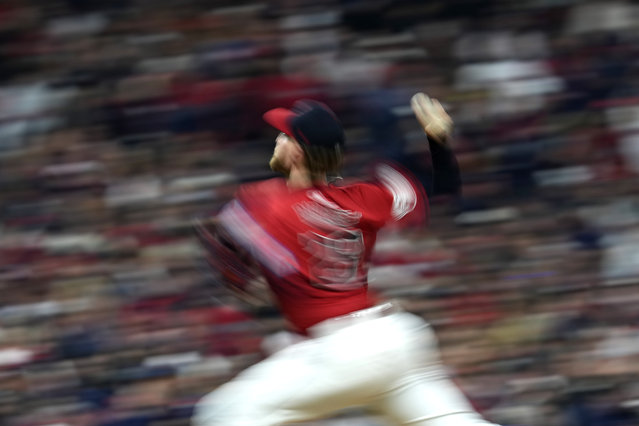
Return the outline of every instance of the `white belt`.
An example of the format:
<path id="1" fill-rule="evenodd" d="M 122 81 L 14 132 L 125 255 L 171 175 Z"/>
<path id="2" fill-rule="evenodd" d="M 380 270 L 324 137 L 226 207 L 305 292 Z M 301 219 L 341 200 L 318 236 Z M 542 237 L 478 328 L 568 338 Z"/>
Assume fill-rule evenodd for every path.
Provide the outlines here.
<path id="1" fill-rule="evenodd" d="M 309 328 L 310 334 L 317 336 L 325 335 L 346 327 L 360 323 L 389 316 L 402 311 L 401 308 L 397 302 L 386 302 L 381 304 L 365 309 L 352 312 L 345 315 L 327 319 Z"/>

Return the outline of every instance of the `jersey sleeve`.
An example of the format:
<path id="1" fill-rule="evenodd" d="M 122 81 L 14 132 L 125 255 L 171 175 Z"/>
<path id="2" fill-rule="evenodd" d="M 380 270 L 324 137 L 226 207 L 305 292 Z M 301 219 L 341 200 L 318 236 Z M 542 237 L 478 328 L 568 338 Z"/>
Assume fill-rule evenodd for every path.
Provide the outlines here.
<path id="1" fill-rule="evenodd" d="M 406 226 L 421 226 L 427 224 L 428 214 L 428 200 L 423 188 L 409 172 L 397 164 L 386 162 L 380 162 L 374 166 L 372 181 L 360 184 L 358 188 L 358 197 L 356 201 L 358 210 L 362 212 L 364 218 L 374 226 L 381 227 L 387 224 L 394 224 L 401 227 Z"/>
<path id="2" fill-rule="evenodd" d="M 384 162 L 376 165 L 374 171 L 374 177 L 376 185 L 384 191 L 389 196 L 391 201 L 388 222 L 392 222 L 401 227 L 408 226 L 421 226 L 427 224 L 429 211 L 428 204 L 428 200 L 423 188 L 412 174 L 402 167 L 392 163 Z"/>
<path id="3" fill-rule="evenodd" d="M 296 272 L 299 268 L 299 264 L 294 254 L 265 229 L 254 216 L 252 211 L 237 198 L 225 205 L 218 215 L 219 226 L 233 242 L 237 246 L 249 253 L 254 260 L 278 276 L 285 276 Z"/>
<path id="4" fill-rule="evenodd" d="M 256 278 L 256 269 L 251 267 L 252 262 L 248 253 L 234 243 L 224 231 L 217 220 L 209 220 L 205 218 L 197 218 L 193 220 L 193 228 L 198 239 L 205 251 L 204 258 L 212 269 L 217 273 L 225 285 L 235 291 L 245 292 L 250 282 Z"/>

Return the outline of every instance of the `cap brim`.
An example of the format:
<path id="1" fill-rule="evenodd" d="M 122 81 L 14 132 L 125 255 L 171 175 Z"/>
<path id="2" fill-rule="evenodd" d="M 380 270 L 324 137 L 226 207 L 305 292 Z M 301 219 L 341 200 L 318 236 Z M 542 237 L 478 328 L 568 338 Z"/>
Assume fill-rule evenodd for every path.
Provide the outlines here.
<path id="1" fill-rule="evenodd" d="M 276 108 L 270 110 L 263 114 L 263 119 L 272 126 L 290 136 L 293 136 L 293 131 L 291 125 L 293 119 L 297 115 L 292 111 L 285 108 Z"/>

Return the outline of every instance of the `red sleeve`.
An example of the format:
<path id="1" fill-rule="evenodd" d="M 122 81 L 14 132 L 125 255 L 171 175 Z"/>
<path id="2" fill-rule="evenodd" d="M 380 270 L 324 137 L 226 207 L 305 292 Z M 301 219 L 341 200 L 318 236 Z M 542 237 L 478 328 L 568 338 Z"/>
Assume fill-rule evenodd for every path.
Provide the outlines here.
<path id="1" fill-rule="evenodd" d="M 351 210 L 362 212 L 361 222 L 366 223 L 375 228 L 380 228 L 388 224 L 401 227 L 412 226 L 424 226 L 427 222 L 429 210 L 427 197 L 422 187 L 410 173 L 398 165 L 384 162 L 376 164 L 372 174 L 374 179 L 370 182 L 347 185 L 346 188 L 350 202 L 340 198 L 340 204 Z"/>
<path id="2" fill-rule="evenodd" d="M 223 230 L 215 222 L 206 220 L 196 219 L 193 224 L 197 236 L 205 251 L 205 258 L 207 262 L 219 276 L 221 282 L 228 288 L 237 292 L 246 292 L 250 284 L 257 276 L 257 270 L 252 264 L 252 260 L 248 253 L 238 246 L 224 234 Z"/>
<path id="3" fill-rule="evenodd" d="M 361 212 L 362 216 L 360 222 L 369 224 L 375 228 L 380 228 L 391 220 L 391 212 L 393 201 L 392 195 L 381 186 L 373 182 L 362 182 L 349 185 L 352 206 L 346 205 L 349 210 Z"/>
<path id="4" fill-rule="evenodd" d="M 412 174 L 400 166 L 392 163 L 380 163 L 375 166 L 374 173 L 375 185 L 382 189 L 390 198 L 391 202 L 389 216 L 387 221 L 394 222 L 401 227 L 410 226 L 423 226 L 428 223 L 429 209 L 428 200 L 423 188 Z"/>
<path id="5" fill-rule="evenodd" d="M 235 194 L 237 199 L 247 206 L 252 206 L 253 204 L 263 202 L 264 198 L 277 198 L 277 194 L 284 194 L 288 193 L 287 185 L 285 179 L 277 177 L 265 180 L 248 183 L 241 185 Z"/>

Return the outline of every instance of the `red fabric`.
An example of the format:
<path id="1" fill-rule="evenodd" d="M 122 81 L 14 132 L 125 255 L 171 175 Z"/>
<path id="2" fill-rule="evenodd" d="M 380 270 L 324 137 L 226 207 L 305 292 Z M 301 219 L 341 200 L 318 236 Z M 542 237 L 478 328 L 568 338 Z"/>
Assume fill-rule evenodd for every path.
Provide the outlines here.
<path id="1" fill-rule="evenodd" d="M 230 208 L 220 215 L 223 226 L 234 231 L 238 243 L 257 256 L 283 314 L 297 330 L 303 332 L 309 327 L 326 319 L 369 307 L 376 302 L 367 292 L 367 270 L 379 229 L 393 219 L 394 194 L 381 182 L 349 184 L 345 186 L 321 185 L 306 189 L 290 190 L 284 179 L 273 179 L 241 187 L 238 193 L 239 209 Z M 427 199 L 417 201 L 417 207 L 427 205 Z M 416 197 L 425 197 L 423 192 L 415 191 Z M 283 270 L 273 266 L 284 264 Z"/>

